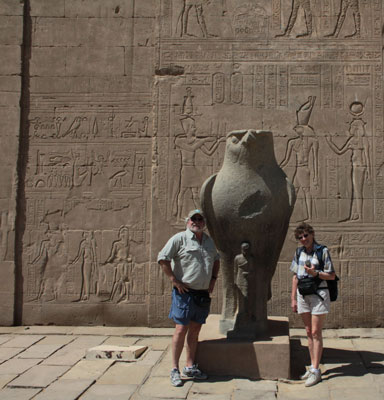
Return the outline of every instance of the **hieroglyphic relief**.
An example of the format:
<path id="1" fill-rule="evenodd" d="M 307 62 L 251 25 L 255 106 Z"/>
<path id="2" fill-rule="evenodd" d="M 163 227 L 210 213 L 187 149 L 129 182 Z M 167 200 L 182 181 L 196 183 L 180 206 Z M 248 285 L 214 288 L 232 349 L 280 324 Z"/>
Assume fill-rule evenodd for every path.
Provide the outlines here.
<path id="1" fill-rule="evenodd" d="M 140 247 L 140 235 L 129 235 L 129 227 L 123 226 L 118 231 L 118 239 L 111 243 L 101 231 L 78 231 L 70 230 L 62 224 L 58 227 L 51 223 L 45 232 L 31 231 L 31 241 L 26 250 L 26 254 L 29 260 L 28 264 L 27 285 L 27 302 L 85 302 L 98 303 L 107 301 L 116 303 L 123 300 L 128 303 L 144 302 L 145 297 L 145 264 L 136 261 L 129 254 L 129 239 Z M 77 250 L 75 257 L 71 259 L 69 248 Z M 105 261 L 100 260 L 101 255 L 110 252 Z"/>
<path id="2" fill-rule="evenodd" d="M 148 207 L 151 159 L 151 140 L 152 132 L 149 112 L 131 106 L 131 112 L 122 112 L 120 107 L 102 107 L 97 112 L 81 109 L 77 111 L 59 107 L 52 113 L 45 108 L 40 111 L 36 108 L 30 117 L 30 145 L 26 179 L 27 209 L 26 216 L 27 238 L 24 255 L 26 262 L 26 303 L 82 304 L 87 303 L 97 304 L 106 302 L 131 304 L 144 303 L 146 295 L 145 279 L 147 275 L 148 217 Z M 130 254 L 130 267 L 128 271 L 120 255 L 129 250 L 132 242 L 135 248 Z M 127 224 L 123 230 L 116 229 L 122 222 Z"/>
<path id="3" fill-rule="evenodd" d="M 328 233 L 324 239 L 340 249 L 340 242 L 347 243 L 345 231 L 350 231 L 384 221 L 384 165 L 382 59 L 382 41 L 379 32 L 383 3 L 377 0 L 325 0 L 320 2 L 309 0 L 226 0 L 226 15 L 220 13 L 220 1 L 215 1 L 216 12 L 207 5 L 204 9 L 206 26 L 216 37 L 205 37 L 195 20 L 195 36 L 176 36 L 175 30 L 167 31 L 167 23 L 176 27 L 177 1 L 163 0 L 162 29 L 159 44 L 159 66 L 177 65 L 184 68 L 184 75 L 160 80 L 157 87 L 156 110 L 158 133 L 155 191 L 164 216 L 175 227 L 174 218 L 184 214 L 179 208 L 189 208 L 174 200 L 171 207 L 167 198 L 177 199 L 174 188 L 178 188 L 184 156 L 179 144 L 188 139 L 197 146 L 194 154 L 190 149 L 196 167 L 193 178 L 183 179 L 183 187 L 195 181 L 196 171 L 209 163 L 209 157 L 216 161 L 209 166 L 213 173 L 219 169 L 215 162 L 220 161 L 223 148 L 219 145 L 213 155 L 203 159 L 203 150 L 216 142 L 207 140 L 210 136 L 223 137 L 229 131 L 240 128 L 271 129 L 275 136 L 276 158 L 295 185 L 298 197 L 291 222 L 308 221 Z M 184 99 L 188 98 L 187 87 L 193 103 L 193 115 L 181 111 Z M 214 128 L 220 122 L 220 134 L 212 135 L 209 130 L 208 114 Z M 196 206 L 190 187 L 187 196 L 189 207 Z M 159 297 L 163 289 L 154 282 L 153 294 Z M 179 182 L 169 186 L 169 173 L 174 174 Z M 330 234 L 334 228 L 340 232 L 336 239 Z M 347 254 L 337 250 L 337 256 L 341 259 Z M 165 156 L 172 156 L 172 163 L 166 162 Z M 195 138 L 188 132 L 195 131 Z"/>
<path id="4" fill-rule="evenodd" d="M 292 178 L 297 195 L 301 188 L 303 193 L 305 202 L 306 216 L 304 220 L 313 220 L 313 186 L 318 187 L 319 161 L 319 143 L 314 130 L 309 124 L 309 120 L 317 97 L 311 97 L 296 111 L 297 124 L 293 129 L 299 135 L 288 141 L 284 158 L 280 165 L 283 167 L 287 165 L 293 153 L 296 160 L 294 174 Z"/>
<path id="5" fill-rule="evenodd" d="M 292 0 L 292 8 L 287 25 L 283 33 L 275 36 L 278 37 L 282 37 L 290 35 L 294 26 L 296 22 L 299 10 L 301 8 L 303 8 L 306 27 L 306 31 L 302 33 L 296 35 L 297 38 L 311 36 L 313 31 L 312 22 L 312 14 L 310 0 Z"/>
<path id="6" fill-rule="evenodd" d="M 331 149 L 338 155 L 342 155 L 349 151 L 351 152 L 351 169 L 352 173 L 351 190 L 351 204 L 349 213 L 347 220 L 359 221 L 363 220 L 363 207 L 364 189 L 365 183 L 371 184 L 372 170 L 371 154 L 369 141 L 367 137 L 365 129 L 366 123 L 362 118 L 364 111 L 364 104 L 359 101 L 355 101 L 350 106 L 350 112 L 353 118 L 349 127 L 349 137 L 343 145 L 339 147 L 332 141 L 332 137 L 326 137 L 327 142 Z"/>
<path id="7" fill-rule="evenodd" d="M 359 6 L 359 0 L 341 0 L 340 9 L 339 13 L 337 17 L 337 21 L 333 32 L 325 36 L 328 37 L 338 37 L 341 30 L 343 26 L 347 13 L 348 9 L 352 10 L 353 19 L 354 23 L 354 31 L 351 33 L 344 36 L 346 38 L 350 38 L 355 37 L 359 38 L 361 33 L 361 16 Z"/>

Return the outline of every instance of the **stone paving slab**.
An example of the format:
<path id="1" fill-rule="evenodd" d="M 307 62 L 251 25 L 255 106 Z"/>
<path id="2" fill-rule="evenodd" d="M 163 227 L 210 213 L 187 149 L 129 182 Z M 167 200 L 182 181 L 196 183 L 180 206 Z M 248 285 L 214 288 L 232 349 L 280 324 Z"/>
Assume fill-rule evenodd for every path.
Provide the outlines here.
<path id="1" fill-rule="evenodd" d="M 343 329 L 323 329 L 323 338 L 335 338 L 339 339 L 348 338 L 384 338 L 384 328 L 347 328 Z M 290 338 L 297 337 L 306 337 L 305 329 L 301 328 L 291 328 L 290 331 Z"/>
<path id="2" fill-rule="evenodd" d="M 277 381 L 263 380 L 252 381 L 247 379 L 234 379 L 233 382 L 234 382 L 234 386 L 236 390 L 252 391 L 263 392 L 276 392 L 277 388 Z"/>
<path id="3" fill-rule="evenodd" d="M 141 364 L 145 365 L 149 365 L 153 366 L 157 364 L 161 358 L 163 354 L 163 351 L 155 351 L 151 350 L 147 352 L 146 352 L 142 359 L 138 360 L 136 363 L 137 365 L 141 365 Z"/>
<path id="4" fill-rule="evenodd" d="M 317 400 L 329 399 L 329 390 L 327 385 L 321 384 L 316 385 L 308 388 L 304 386 L 304 382 L 300 382 L 300 384 L 293 384 L 280 382 L 278 383 L 277 400 L 298 400 L 319 399 Z"/>
<path id="5" fill-rule="evenodd" d="M 18 374 L 4 374 L 0 375 L 0 388 L 3 388 L 9 383 L 15 379 L 20 375 Z M 1 395 L 0 397 L 1 399 Z"/>
<path id="6" fill-rule="evenodd" d="M 38 364 L 43 360 L 41 359 L 23 359 L 16 358 L 8 360 L 7 361 L 0 365 L 0 376 L 2 375 L 15 374 L 21 374 L 23 373 L 34 366 Z"/>
<path id="7" fill-rule="evenodd" d="M 34 358 L 39 359 L 43 358 L 43 359 L 47 358 L 58 350 L 64 345 L 60 344 L 40 344 L 40 341 L 39 344 L 37 344 L 33 345 L 26 350 L 19 354 L 17 357 L 23 359 L 32 359 Z"/>
<path id="8" fill-rule="evenodd" d="M 105 345 L 125 346 L 129 346 L 137 344 L 139 338 L 135 337 L 125 337 L 114 336 L 110 337 L 102 343 Z"/>
<path id="9" fill-rule="evenodd" d="M 276 400 L 276 396 L 275 392 L 262 392 L 264 391 L 259 392 L 249 391 L 239 390 L 235 390 L 232 395 L 231 400 Z"/>
<path id="10" fill-rule="evenodd" d="M 76 339 L 76 337 L 75 336 L 57 335 L 51 335 L 45 336 L 38 344 L 41 345 L 66 345 Z"/>
<path id="11" fill-rule="evenodd" d="M 15 332 L 18 334 L 23 334 L 28 335 L 32 334 L 47 335 L 70 335 L 73 331 L 73 326 L 53 326 L 55 325 L 42 326 L 38 325 L 40 326 L 31 326 L 21 327 L 25 329 L 21 330 Z"/>
<path id="12" fill-rule="evenodd" d="M 125 327 L 110 327 L 94 326 L 88 327 L 90 326 L 82 326 L 78 327 L 72 328 L 71 334 L 74 335 L 88 335 L 111 336 L 124 336 L 127 332 L 127 328 Z"/>
<path id="13" fill-rule="evenodd" d="M 183 387 L 174 387 L 170 384 L 170 380 L 159 377 L 150 377 L 139 390 L 139 395 L 145 398 L 151 398 L 156 399 L 160 398 L 165 399 L 173 398 L 180 399 L 185 399 L 194 381 L 185 381 Z"/>
<path id="14" fill-rule="evenodd" d="M 0 345 L 1 345 L 9 341 L 14 338 L 14 336 L 2 335 L 0 337 Z"/>
<path id="15" fill-rule="evenodd" d="M 12 340 L 8 341 L 2 345 L 1 344 L 2 349 L 4 347 L 18 348 L 16 347 L 23 348 L 27 348 L 38 342 L 43 339 L 44 339 L 44 336 L 38 335 L 32 335 L 28 336 L 17 336 L 12 339 Z"/>
<path id="16" fill-rule="evenodd" d="M 62 365 L 71 366 L 75 364 L 85 356 L 86 350 L 85 348 L 73 347 L 68 345 L 52 355 L 52 356 L 43 361 L 42 365 Z"/>
<path id="17" fill-rule="evenodd" d="M 145 378 L 149 373 L 152 367 L 145 365 L 137 365 L 136 363 L 124 362 L 117 362 L 109 368 L 106 372 L 98 381 L 99 384 L 132 384 L 141 385 Z"/>
<path id="18" fill-rule="evenodd" d="M 6 388 L 1 390 L 0 391 L 0 399 L 3 400 L 29 400 L 33 398 L 42 389 L 34 389 L 30 388 L 26 389 L 10 389 Z"/>
<path id="19" fill-rule="evenodd" d="M 383 352 L 384 346 L 384 339 L 370 339 L 368 343 L 363 339 L 354 339 L 353 342 L 355 349 L 358 350 L 361 357 L 364 363 L 367 368 L 372 366 L 377 367 L 381 365 L 384 369 L 384 356 Z"/>
<path id="20" fill-rule="evenodd" d="M 231 400 L 233 399 L 232 394 L 222 394 L 218 395 L 212 394 L 204 394 L 204 400 Z M 202 399 L 202 395 L 199 393 L 189 393 L 187 399 L 188 400 L 200 400 Z M 249 400 L 252 398 L 250 397 L 244 397 L 244 400 Z"/>
<path id="21" fill-rule="evenodd" d="M 45 365 L 74 365 L 85 356 L 86 350 L 90 347 L 96 346 L 102 343 L 106 340 L 106 336 L 84 336 L 82 337 L 74 337 L 74 340 L 67 345 L 63 347 L 42 363 Z"/>
<path id="22" fill-rule="evenodd" d="M 17 387 L 45 388 L 49 385 L 59 377 L 63 375 L 69 368 L 68 366 L 53 366 L 37 365 L 21 375 L 16 379 L 8 386 Z"/>
<path id="23" fill-rule="evenodd" d="M 154 350 L 165 350 L 171 345 L 171 341 L 169 337 L 163 338 L 158 338 L 154 337 L 156 338 L 144 338 L 139 340 L 136 344 L 137 345 L 143 345 L 153 349 Z"/>
<path id="24" fill-rule="evenodd" d="M 94 382 L 94 380 L 87 380 L 80 379 L 71 381 L 65 380 L 59 380 L 55 382 L 46 389 L 37 395 L 33 400 L 75 400 L 91 386 Z"/>
<path id="25" fill-rule="evenodd" d="M 330 391 L 330 398 L 333 399 L 359 400 L 381 400 L 376 389 L 377 388 L 367 387 L 361 388 L 359 391 L 355 388 L 340 386 Z"/>
<path id="26" fill-rule="evenodd" d="M 14 348 L 4 348 L 0 347 L 0 360 L 6 361 L 7 360 L 14 357 L 15 356 L 23 351 L 24 351 L 24 349 L 20 347 Z"/>
<path id="27" fill-rule="evenodd" d="M 96 380 L 108 370 L 115 361 L 109 360 L 99 360 L 95 361 L 85 360 L 81 360 L 62 376 L 61 380 L 87 379 L 91 379 Z"/>
<path id="28" fill-rule="evenodd" d="M 191 393 L 200 393 L 201 396 L 207 394 L 222 395 L 227 394 L 231 394 L 235 390 L 236 386 L 236 381 L 232 379 L 226 380 L 222 378 L 212 378 L 202 381 L 195 381 L 191 380 L 192 384 Z M 185 379 L 184 382 L 188 382 Z"/>
<path id="29" fill-rule="evenodd" d="M 93 384 L 78 400 L 126 400 L 130 399 L 131 395 L 136 391 L 138 386 L 133 384 L 129 385 L 115 385 Z"/>

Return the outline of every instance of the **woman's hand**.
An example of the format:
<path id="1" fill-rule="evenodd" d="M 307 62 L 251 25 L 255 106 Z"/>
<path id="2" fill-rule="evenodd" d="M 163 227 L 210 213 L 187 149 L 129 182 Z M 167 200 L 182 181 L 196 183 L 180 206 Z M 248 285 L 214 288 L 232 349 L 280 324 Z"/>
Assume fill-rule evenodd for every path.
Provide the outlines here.
<path id="1" fill-rule="evenodd" d="M 316 270 L 314 265 L 312 263 L 311 266 L 304 265 L 305 270 L 307 274 L 313 277 L 316 277 L 317 275 L 317 270 Z"/>
<path id="2" fill-rule="evenodd" d="M 297 308 L 297 302 L 296 297 L 295 299 L 291 299 L 291 307 L 293 312 L 296 313 L 297 313 L 298 309 Z"/>

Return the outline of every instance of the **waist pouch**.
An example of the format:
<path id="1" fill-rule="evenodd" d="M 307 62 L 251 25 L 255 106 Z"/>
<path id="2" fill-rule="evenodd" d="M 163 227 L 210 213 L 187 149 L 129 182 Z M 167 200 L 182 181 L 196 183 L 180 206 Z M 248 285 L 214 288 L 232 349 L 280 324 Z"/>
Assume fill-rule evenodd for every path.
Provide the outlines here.
<path id="1" fill-rule="evenodd" d="M 197 290 L 189 289 L 188 293 L 190 294 L 195 304 L 196 305 L 202 308 L 209 308 L 211 303 L 211 299 L 208 291 L 204 290 Z"/>
<path id="2" fill-rule="evenodd" d="M 298 289 L 300 294 L 304 296 L 314 294 L 318 294 L 317 291 L 319 287 L 319 285 L 321 281 L 317 278 L 310 277 L 306 277 L 298 280 Z"/>

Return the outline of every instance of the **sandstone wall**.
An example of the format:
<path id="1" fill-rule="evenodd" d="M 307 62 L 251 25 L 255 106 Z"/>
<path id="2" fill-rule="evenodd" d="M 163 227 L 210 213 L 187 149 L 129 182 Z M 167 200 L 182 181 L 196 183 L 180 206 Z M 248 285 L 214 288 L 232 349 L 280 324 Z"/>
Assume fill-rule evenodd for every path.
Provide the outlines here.
<path id="1" fill-rule="evenodd" d="M 3 58 L 0 66 L 1 160 L 3 171 L 1 175 L 0 324 L 90 324 L 166 326 L 171 290 L 156 263 L 156 255 L 170 235 L 184 228 L 183 217 L 198 204 L 198 190 L 203 181 L 220 168 L 225 148 L 224 135 L 235 128 L 271 129 L 274 134 L 276 157 L 297 188 L 298 198 L 291 224 L 306 220 L 315 227 L 317 240 L 329 246 L 340 279 L 340 297 L 327 321 L 328 327 L 384 325 L 384 266 L 382 258 L 384 238 L 384 161 L 382 33 L 383 0 L 294 0 L 0 0 L 0 50 Z M 297 244 L 289 233 L 273 283 L 273 297 L 269 305 L 269 314 L 290 316 L 293 325 L 302 325 L 290 311 L 290 275 L 288 268 Z M 213 311 L 220 313 L 220 280 L 214 296 Z"/>

